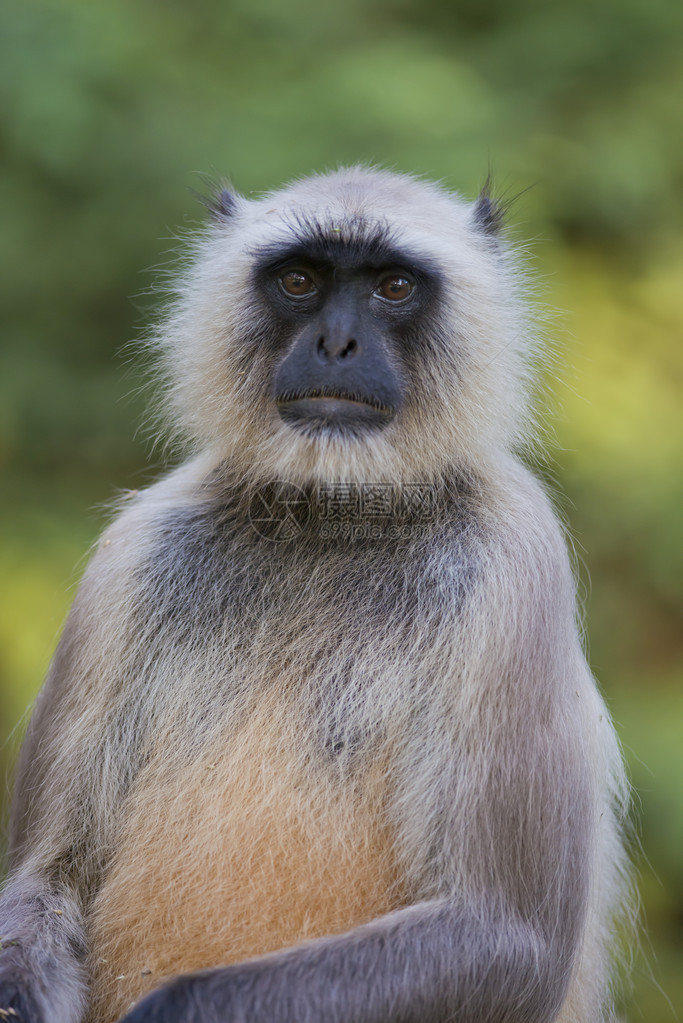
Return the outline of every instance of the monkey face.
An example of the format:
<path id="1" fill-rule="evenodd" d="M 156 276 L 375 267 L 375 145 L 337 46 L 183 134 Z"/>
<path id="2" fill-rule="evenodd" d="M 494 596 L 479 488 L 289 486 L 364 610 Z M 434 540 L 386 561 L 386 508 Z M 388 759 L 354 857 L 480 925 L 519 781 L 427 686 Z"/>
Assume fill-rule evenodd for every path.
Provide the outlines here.
<path id="1" fill-rule="evenodd" d="M 416 330 L 439 293 L 437 271 L 388 249 L 384 240 L 376 240 L 372 247 L 330 234 L 329 238 L 314 237 L 278 252 L 265 251 L 254 269 L 254 290 L 261 298 L 273 335 L 280 339 L 280 349 L 274 360 L 270 393 L 284 424 L 311 437 L 330 433 L 353 440 L 387 427 L 403 408 L 408 392 L 410 334 Z"/>
<path id="2" fill-rule="evenodd" d="M 477 462 L 516 442 L 525 413 L 524 391 L 530 339 L 515 261 L 491 232 L 485 209 L 414 178 L 361 168 L 352 168 L 302 181 L 257 200 L 225 193 L 214 205 L 215 220 L 196 244 L 196 260 L 178 276 L 178 298 L 158 335 L 172 403 L 172 419 L 201 446 L 221 455 L 244 478 L 310 483 L 326 479 L 382 482 L 427 481 L 454 466 Z"/>
<path id="3" fill-rule="evenodd" d="M 276 273 L 276 291 L 268 290 L 287 308 L 279 315 L 295 325 L 294 338 L 275 375 L 273 391 L 281 419 L 295 428 L 308 431 L 337 430 L 351 434 L 384 427 L 394 418 L 403 401 L 404 393 L 402 374 L 396 359 L 392 359 L 393 344 L 387 316 L 381 306 L 390 303 L 413 306 L 414 282 L 402 272 L 381 275 L 356 268 L 338 275 L 338 266 L 297 262 L 297 266 Z"/>

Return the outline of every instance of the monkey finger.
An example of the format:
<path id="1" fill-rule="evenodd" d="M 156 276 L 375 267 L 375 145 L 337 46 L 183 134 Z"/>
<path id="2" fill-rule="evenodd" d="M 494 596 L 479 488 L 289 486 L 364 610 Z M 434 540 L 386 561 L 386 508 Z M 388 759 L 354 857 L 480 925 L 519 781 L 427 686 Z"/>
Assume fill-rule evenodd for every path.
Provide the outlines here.
<path id="1" fill-rule="evenodd" d="M 44 1023 L 45 1019 L 27 985 L 8 979 L 4 979 L 0 972 L 0 1023 Z"/>

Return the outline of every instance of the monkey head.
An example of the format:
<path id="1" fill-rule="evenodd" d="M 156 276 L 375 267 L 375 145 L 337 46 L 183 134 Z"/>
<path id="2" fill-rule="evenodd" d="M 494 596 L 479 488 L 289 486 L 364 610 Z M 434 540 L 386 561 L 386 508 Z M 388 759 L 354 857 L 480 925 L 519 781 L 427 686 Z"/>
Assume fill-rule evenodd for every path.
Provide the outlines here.
<path id="1" fill-rule="evenodd" d="M 499 209 L 486 194 L 470 204 L 435 185 L 407 176 L 356 167 L 306 179 L 254 200 L 224 190 L 211 204 L 213 220 L 195 243 L 189 274 L 184 266 L 170 312 L 158 333 L 174 422 L 199 445 L 228 461 L 247 480 L 283 479 L 302 484 L 329 478 L 401 482 L 434 478 L 454 465 L 476 464 L 523 440 L 527 423 L 525 394 L 533 346 L 520 289 L 518 262 L 498 236 Z"/>

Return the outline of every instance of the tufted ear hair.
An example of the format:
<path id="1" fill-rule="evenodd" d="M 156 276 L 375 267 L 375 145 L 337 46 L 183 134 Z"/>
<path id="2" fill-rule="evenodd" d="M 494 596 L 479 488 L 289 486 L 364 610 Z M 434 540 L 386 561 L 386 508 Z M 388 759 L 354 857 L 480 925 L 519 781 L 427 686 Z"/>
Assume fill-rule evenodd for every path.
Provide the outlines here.
<path id="1" fill-rule="evenodd" d="M 190 194 L 209 212 L 210 220 L 217 224 L 226 223 L 235 217 L 239 208 L 241 197 L 225 179 L 221 179 L 207 175 L 200 175 L 203 186 L 201 190 L 189 188 Z"/>
<path id="2" fill-rule="evenodd" d="M 232 189 L 226 188 L 222 188 L 212 196 L 209 197 L 204 200 L 213 220 L 217 222 L 226 222 L 232 219 L 238 210 L 238 201 L 236 193 Z"/>
<path id="3" fill-rule="evenodd" d="M 506 207 L 503 203 L 492 196 L 492 182 L 488 176 L 473 209 L 473 217 L 475 225 L 484 233 L 493 236 L 498 236 L 503 226 Z"/>

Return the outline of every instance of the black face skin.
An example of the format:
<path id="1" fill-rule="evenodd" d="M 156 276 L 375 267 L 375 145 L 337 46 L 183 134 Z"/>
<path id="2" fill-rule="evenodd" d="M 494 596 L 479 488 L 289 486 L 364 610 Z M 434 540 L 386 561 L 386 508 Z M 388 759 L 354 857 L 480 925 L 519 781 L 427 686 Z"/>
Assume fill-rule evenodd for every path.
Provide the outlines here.
<path id="1" fill-rule="evenodd" d="M 317 229 L 289 247 L 259 253 L 254 284 L 264 301 L 269 319 L 282 341 L 282 356 L 272 375 L 271 395 L 283 420 L 294 428 L 308 432 L 333 431 L 354 436 L 385 427 L 398 414 L 406 399 L 406 380 L 411 359 L 405 359 L 407 344 L 436 294 L 439 279 L 433 268 L 390 245 L 381 235 L 350 240 Z"/>

